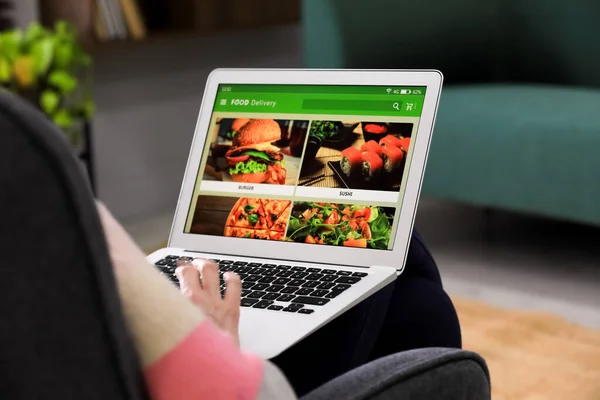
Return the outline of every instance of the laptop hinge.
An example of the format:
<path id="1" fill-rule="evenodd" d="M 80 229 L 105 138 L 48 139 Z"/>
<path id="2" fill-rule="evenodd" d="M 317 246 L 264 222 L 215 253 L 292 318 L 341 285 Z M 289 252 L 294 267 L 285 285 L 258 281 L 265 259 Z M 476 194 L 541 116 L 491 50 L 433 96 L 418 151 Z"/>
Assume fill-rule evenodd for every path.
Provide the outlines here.
<path id="1" fill-rule="evenodd" d="M 203 251 L 193 250 L 184 249 L 185 252 L 196 253 L 209 253 L 221 255 L 231 257 L 242 257 L 251 259 L 264 258 L 275 261 L 279 261 L 285 263 L 291 263 L 295 262 L 302 263 L 307 263 L 321 265 L 332 265 L 332 263 L 325 263 L 312 261 L 288 259 L 279 259 L 268 257 L 242 256 L 244 255 L 231 254 L 219 253 Z M 334 264 L 342 267 L 359 268 L 369 268 L 372 266 L 362 266 L 339 264 Z"/>

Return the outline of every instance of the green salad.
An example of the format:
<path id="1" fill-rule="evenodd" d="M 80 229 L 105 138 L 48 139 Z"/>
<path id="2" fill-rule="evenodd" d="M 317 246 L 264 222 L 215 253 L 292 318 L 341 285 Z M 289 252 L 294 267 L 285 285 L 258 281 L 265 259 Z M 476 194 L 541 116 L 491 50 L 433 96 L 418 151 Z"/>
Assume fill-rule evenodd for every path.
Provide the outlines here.
<path id="1" fill-rule="evenodd" d="M 307 202 L 295 204 L 288 224 L 287 239 L 291 241 L 316 244 L 379 249 L 388 249 L 391 233 L 391 223 L 393 216 L 389 215 L 380 207 L 326 203 Z"/>
<path id="2" fill-rule="evenodd" d="M 318 137 L 323 140 L 329 140 L 334 138 L 339 132 L 339 126 L 336 122 L 328 121 L 314 121 L 311 123 L 309 135 Z"/>

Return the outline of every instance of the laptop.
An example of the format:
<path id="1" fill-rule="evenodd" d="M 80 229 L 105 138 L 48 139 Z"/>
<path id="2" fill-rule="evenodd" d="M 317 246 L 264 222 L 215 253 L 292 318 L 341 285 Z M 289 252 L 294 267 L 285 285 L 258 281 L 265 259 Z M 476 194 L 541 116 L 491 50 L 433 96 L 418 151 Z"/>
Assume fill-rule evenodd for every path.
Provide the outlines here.
<path id="1" fill-rule="evenodd" d="M 395 280 L 403 270 L 409 245 L 443 79 L 439 71 L 355 70 L 218 69 L 212 72 L 207 82 L 167 248 L 155 252 L 147 257 L 168 278 L 177 283 L 174 273 L 178 259 L 209 258 L 219 264 L 221 273 L 234 270 L 242 279 L 240 333 L 241 347 L 269 360 Z"/>

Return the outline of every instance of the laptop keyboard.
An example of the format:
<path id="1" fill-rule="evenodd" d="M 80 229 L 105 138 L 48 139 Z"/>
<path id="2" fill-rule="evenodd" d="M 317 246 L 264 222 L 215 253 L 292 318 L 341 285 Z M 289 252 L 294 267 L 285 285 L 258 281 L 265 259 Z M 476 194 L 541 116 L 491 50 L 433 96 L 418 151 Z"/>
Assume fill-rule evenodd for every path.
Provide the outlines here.
<path id="1" fill-rule="evenodd" d="M 289 265 L 267 264 L 253 262 L 212 259 L 219 265 L 220 273 L 221 294 L 225 294 L 224 272 L 234 272 L 240 276 L 242 283 L 242 291 L 241 306 L 262 309 L 303 314 L 312 314 L 318 307 L 323 306 L 368 275 L 368 273 L 344 271 L 315 267 L 311 268 Z M 186 257 L 169 255 L 155 264 L 163 274 L 169 278 L 174 284 L 179 285 L 175 272 L 178 261 L 192 260 L 192 257 Z"/>

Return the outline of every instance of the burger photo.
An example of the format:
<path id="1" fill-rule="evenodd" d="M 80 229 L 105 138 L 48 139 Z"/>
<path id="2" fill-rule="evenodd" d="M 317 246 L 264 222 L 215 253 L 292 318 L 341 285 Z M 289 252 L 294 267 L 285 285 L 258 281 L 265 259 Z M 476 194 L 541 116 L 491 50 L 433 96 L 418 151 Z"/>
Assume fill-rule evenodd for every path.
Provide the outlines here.
<path id="1" fill-rule="evenodd" d="M 271 144 L 281 139 L 281 129 L 278 123 L 271 119 L 251 119 L 242 125 L 233 137 L 232 146 L 227 152 L 225 156 L 229 169 L 229 174 L 234 182 L 253 183 L 285 184 L 286 178 L 286 171 L 282 164 L 283 158 L 279 148 Z"/>

